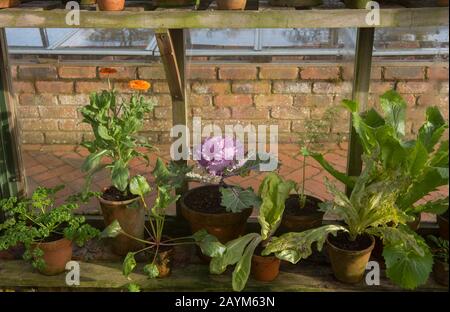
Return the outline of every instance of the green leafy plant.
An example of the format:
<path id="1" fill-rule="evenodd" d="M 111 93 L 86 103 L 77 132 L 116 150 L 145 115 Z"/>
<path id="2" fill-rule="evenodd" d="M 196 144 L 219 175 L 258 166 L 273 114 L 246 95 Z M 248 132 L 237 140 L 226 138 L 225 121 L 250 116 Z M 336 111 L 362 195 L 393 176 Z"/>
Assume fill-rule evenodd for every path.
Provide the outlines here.
<path id="1" fill-rule="evenodd" d="M 449 256 L 449 241 L 444 239 L 440 237 L 436 237 L 432 235 L 428 235 L 427 238 L 433 254 L 435 258 L 443 262 L 448 264 Z"/>
<path id="2" fill-rule="evenodd" d="M 270 173 L 264 179 L 259 189 L 259 195 L 262 201 L 260 207 L 260 213 L 258 220 L 261 227 L 261 233 L 251 233 L 243 236 L 231 241 L 226 244 L 226 250 L 222 255 L 214 256 L 210 263 L 210 272 L 213 274 L 222 274 L 229 265 L 236 265 L 232 277 L 232 286 L 234 291 L 241 291 L 245 286 L 249 277 L 251 268 L 251 260 L 256 248 L 260 245 L 265 246 L 280 225 L 285 206 L 285 202 L 291 191 L 295 188 L 295 183 L 291 181 L 285 181 L 275 173 Z"/>
<path id="3" fill-rule="evenodd" d="M 152 111 L 154 103 L 146 100 L 138 93 L 133 94 L 129 101 L 119 100 L 116 91 L 112 89 L 92 93 L 90 97 L 90 104 L 85 106 L 81 110 L 83 121 L 92 127 L 94 139 L 90 141 L 83 141 L 81 145 L 85 147 L 90 153 L 84 162 L 81 169 L 87 173 L 85 190 L 89 188 L 93 175 L 104 169 L 110 170 L 112 186 L 119 190 L 125 198 L 130 192 L 135 195 L 142 195 L 132 192 L 137 189 L 129 186 L 147 183 L 142 176 L 130 177 L 129 164 L 135 158 L 141 157 L 149 162 L 147 155 L 139 150 L 151 150 L 152 146 L 149 142 L 147 137 L 139 136 L 138 132 L 143 129 L 143 121 L 146 114 Z M 141 90 L 147 86 L 145 81 L 130 81 L 130 87 Z M 148 189 L 147 185 L 139 189 Z M 144 84 L 143 88 L 140 84 Z"/>
<path id="4" fill-rule="evenodd" d="M 157 183 L 156 188 L 157 196 L 154 205 L 150 210 L 145 206 L 147 212 L 150 228 L 145 227 L 146 231 L 149 236 L 149 240 L 144 240 L 133 236 L 123 230 L 120 226 L 119 222 L 114 221 L 102 232 L 101 237 L 115 237 L 120 234 L 122 234 L 138 241 L 145 245 L 142 249 L 134 252 L 129 252 L 125 258 L 123 264 L 123 273 L 126 277 L 133 271 L 136 265 L 135 255 L 142 252 L 149 251 L 153 256 L 152 260 L 144 268 L 144 272 L 151 278 L 155 278 L 159 276 L 160 272 L 158 268 L 159 255 L 162 248 L 173 247 L 178 245 L 195 244 L 200 247 L 201 251 L 206 255 L 210 257 L 219 256 L 225 252 L 225 247 L 213 236 L 207 233 L 206 230 L 201 230 L 188 237 L 168 238 L 163 236 L 164 228 L 166 217 L 166 208 L 178 200 L 179 195 L 173 195 L 174 186 L 170 182 L 172 176 L 159 158 L 153 173 Z"/>
<path id="5" fill-rule="evenodd" d="M 55 204 L 55 194 L 64 187 L 60 186 L 53 189 L 38 187 L 34 192 L 30 198 L 20 199 L 16 197 L 11 197 L 0 201 L 1 210 L 5 213 L 6 220 L 0 226 L 0 250 L 5 250 L 20 243 L 24 244 L 25 248 L 24 259 L 31 262 L 34 267 L 40 269 L 44 269 L 46 264 L 42 257 L 44 252 L 39 248 L 39 244 L 45 242 L 65 237 L 70 240 L 81 246 L 87 241 L 95 237 L 99 234 L 98 230 L 85 223 L 85 218 L 81 216 L 74 216 L 73 211 L 79 207 L 74 203 L 68 203 L 57 206 Z"/>
<path id="6" fill-rule="evenodd" d="M 402 287 L 412 289 L 426 282 L 431 271 L 433 262 L 431 253 L 424 240 L 405 225 L 412 218 L 403 211 L 397 208 L 396 203 L 399 193 L 398 186 L 400 181 L 398 176 L 393 176 L 389 179 L 378 181 L 378 177 L 381 171 L 376 162 L 366 157 L 364 170 L 355 182 L 353 190 L 349 198 L 334 185 L 326 181 L 327 190 L 334 196 L 333 201 L 322 204 L 321 209 L 325 212 L 333 213 L 343 220 L 344 225 L 328 225 L 298 233 L 288 233 L 272 240 L 261 254 L 266 255 L 275 253 L 278 258 L 294 263 L 310 256 L 312 252 L 312 246 L 315 242 L 320 252 L 328 235 L 336 236 L 339 231 L 346 232 L 351 241 L 363 235 L 373 235 L 381 238 L 384 246 L 383 254 L 386 264 L 388 277 L 395 283 Z"/>
<path id="7" fill-rule="evenodd" d="M 379 98 L 384 117 L 379 114 L 374 108 L 360 115 L 357 102 L 344 100 L 343 104 L 352 113 L 353 125 L 363 148 L 364 154 L 371 157 L 376 156 L 375 160 L 382 166 L 384 174 L 379 176 L 380 181 L 393 172 L 398 172 L 399 176 L 404 182 L 397 198 L 396 205 L 402 210 L 411 215 L 416 215 L 422 212 L 428 212 L 440 214 L 448 210 L 448 198 L 435 201 L 425 204 L 418 205 L 417 202 L 441 186 L 448 184 L 448 177 L 449 173 L 448 164 L 449 140 L 442 140 L 443 133 L 449 127 L 437 107 L 428 107 L 426 111 L 426 120 L 419 130 L 416 139 L 408 140 L 405 134 L 406 103 L 396 91 L 388 91 Z M 324 159 L 323 155 L 316 153 L 309 153 L 313 158 L 321 164 L 323 168 L 350 188 L 354 186 L 356 177 L 349 176 L 335 169 Z"/>

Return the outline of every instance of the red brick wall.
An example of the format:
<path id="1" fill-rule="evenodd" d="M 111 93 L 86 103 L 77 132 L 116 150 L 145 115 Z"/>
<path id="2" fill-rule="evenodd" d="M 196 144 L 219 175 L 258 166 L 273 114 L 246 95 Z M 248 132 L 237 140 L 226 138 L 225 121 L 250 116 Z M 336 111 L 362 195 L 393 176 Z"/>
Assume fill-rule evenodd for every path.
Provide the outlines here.
<path id="1" fill-rule="evenodd" d="M 325 64 L 241 64 L 190 64 L 187 72 L 190 116 L 201 116 L 204 122 L 213 122 L 221 126 L 232 123 L 250 124 L 278 124 L 281 142 L 295 141 L 297 132 L 303 131 L 303 120 L 307 118 L 319 118 L 327 106 L 340 104 L 341 100 L 351 96 L 352 66 L 331 63 Z M 88 126 L 80 123 L 79 108 L 88 102 L 89 93 L 107 87 L 107 81 L 99 74 L 97 66 L 65 65 L 43 65 L 13 64 L 12 71 L 16 115 L 19 120 L 22 144 L 75 144 L 90 135 Z M 370 99 L 372 105 L 378 106 L 378 96 L 393 87 L 406 98 L 409 106 L 407 127 L 409 133 L 415 133 L 423 120 L 426 105 L 437 105 L 448 116 L 448 63 L 395 62 L 391 63 L 374 63 Z M 155 142 L 168 142 L 171 123 L 171 102 L 164 72 L 160 64 L 148 65 L 118 66 L 118 72 L 110 79 L 115 88 L 125 95 L 130 92 L 127 86 L 127 80 L 138 78 L 150 81 L 153 85 L 146 96 L 155 100 L 158 104 L 153 113 L 145 122 L 145 133 Z M 331 133 L 346 133 L 348 129 L 348 116 L 344 112 L 330 130 Z"/>

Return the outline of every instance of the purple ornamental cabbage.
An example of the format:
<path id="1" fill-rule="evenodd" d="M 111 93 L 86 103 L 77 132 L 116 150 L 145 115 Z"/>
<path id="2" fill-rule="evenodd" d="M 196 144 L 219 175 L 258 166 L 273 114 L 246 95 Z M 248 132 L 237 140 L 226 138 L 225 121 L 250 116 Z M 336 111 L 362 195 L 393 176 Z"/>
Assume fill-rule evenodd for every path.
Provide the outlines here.
<path id="1" fill-rule="evenodd" d="M 224 173 L 225 169 L 233 169 L 240 165 L 242 160 L 244 157 L 244 147 L 241 142 L 233 138 L 218 136 L 214 136 L 205 139 L 202 144 L 195 147 L 194 150 L 194 159 L 198 161 L 198 164 L 206 170 L 210 175 L 220 176 Z"/>

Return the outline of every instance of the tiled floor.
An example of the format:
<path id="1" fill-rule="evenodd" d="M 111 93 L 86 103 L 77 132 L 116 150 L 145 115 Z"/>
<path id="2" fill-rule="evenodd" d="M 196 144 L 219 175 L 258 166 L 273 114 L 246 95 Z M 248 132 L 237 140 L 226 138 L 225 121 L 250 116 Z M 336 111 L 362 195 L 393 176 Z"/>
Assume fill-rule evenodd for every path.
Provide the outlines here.
<path id="1" fill-rule="evenodd" d="M 82 163 L 87 154 L 86 150 L 80 147 L 56 145 L 47 146 L 37 145 L 23 145 L 22 150 L 22 159 L 24 164 L 28 193 L 40 186 L 53 187 L 62 183 L 67 187 L 57 195 L 60 203 L 69 195 L 80 191 L 84 183 L 84 175 L 80 169 Z M 294 144 L 280 144 L 279 149 L 279 159 L 281 163 L 279 173 L 285 178 L 300 182 L 302 165 L 301 158 L 298 154 L 298 147 Z M 323 182 L 325 176 L 332 179 L 330 175 L 324 172 L 318 164 L 312 159 L 307 159 L 305 186 L 307 194 L 313 195 L 322 199 L 330 199 Z M 161 145 L 157 153 L 150 155 L 150 164 L 148 168 L 144 160 L 133 160 L 131 168 L 132 175 L 138 173 L 144 175 L 152 182 L 151 172 L 157 158 L 160 157 L 166 161 L 170 160 L 169 145 Z M 345 144 L 324 147 L 325 158 L 341 170 L 345 172 L 347 147 Z M 252 172 L 251 176 L 230 178 L 228 182 L 234 184 L 238 184 L 244 187 L 253 187 L 256 191 L 264 177 L 264 173 L 256 174 Z M 99 173 L 94 179 L 92 189 L 97 192 L 110 184 L 108 172 L 104 171 Z M 89 214 L 99 214 L 99 208 L 96 199 L 80 207 L 80 213 Z M 448 186 L 439 191 L 444 194 L 448 194 Z M 149 196 L 148 201 L 150 206 L 154 200 L 154 196 Z M 167 213 L 174 214 L 175 208 L 171 207 Z M 433 216 L 425 216 L 425 220 L 432 220 Z"/>

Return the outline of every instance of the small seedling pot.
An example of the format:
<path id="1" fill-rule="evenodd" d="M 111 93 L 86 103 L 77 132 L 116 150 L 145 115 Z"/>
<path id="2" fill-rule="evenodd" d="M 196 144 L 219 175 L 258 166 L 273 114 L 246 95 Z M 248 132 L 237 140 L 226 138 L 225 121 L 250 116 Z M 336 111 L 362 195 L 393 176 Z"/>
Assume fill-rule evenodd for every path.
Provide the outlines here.
<path id="1" fill-rule="evenodd" d="M 247 0 L 216 0 L 217 5 L 219 10 L 244 10 L 246 6 Z"/>
<path id="2" fill-rule="evenodd" d="M 370 245 L 360 250 L 347 250 L 339 248 L 331 241 L 330 236 L 327 236 L 327 242 L 328 252 L 332 267 L 336 279 L 342 282 L 352 284 L 360 282 L 364 276 L 365 270 L 375 243 L 374 237 L 369 235 Z"/>
<path id="3" fill-rule="evenodd" d="M 433 267 L 433 272 L 435 281 L 438 283 L 445 286 L 449 286 L 449 264 L 444 262 L 437 259 L 435 259 Z"/>
<path id="4" fill-rule="evenodd" d="M 45 275 L 56 275 L 61 273 L 65 271 L 66 263 L 70 261 L 72 257 L 72 242 L 66 238 L 62 238 L 56 241 L 37 243 L 32 244 L 31 248 L 40 248 L 43 252 L 43 259 L 45 262 L 45 269 L 39 269 L 40 272 Z"/>
<path id="5" fill-rule="evenodd" d="M 273 256 L 265 256 L 253 255 L 252 260 L 251 273 L 254 278 L 259 281 L 269 282 L 274 280 L 279 275 L 279 271 L 281 260 Z"/>
<path id="6" fill-rule="evenodd" d="M 97 0 L 98 7 L 100 11 L 121 11 L 124 9 L 125 5 L 125 0 Z"/>
<path id="7" fill-rule="evenodd" d="M 447 213 L 443 215 L 437 215 L 437 222 L 439 226 L 439 230 L 440 236 L 444 239 L 449 240 L 449 226 L 448 213 Z"/>
<path id="8" fill-rule="evenodd" d="M 121 201 L 117 201 L 107 200 L 101 197 L 99 197 L 100 204 L 105 224 L 107 226 L 115 220 L 118 221 L 123 231 L 137 238 L 144 239 L 144 232 L 145 212 L 139 197 L 136 197 L 132 199 Z M 111 246 L 112 250 L 115 254 L 123 256 L 132 251 L 137 251 L 143 247 L 142 243 L 135 240 L 120 233 L 119 235 L 111 239 Z"/>
<path id="9" fill-rule="evenodd" d="M 299 196 L 296 194 L 291 194 L 288 198 L 285 203 L 286 208 L 282 218 L 281 224 L 280 231 L 284 233 L 287 232 L 300 232 L 321 226 L 324 213 L 318 210 L 319 209 L 318 204 L 322 202 L 320 199 L 311 196 L 307 196 L 306 202 L 306 206 L 304 208 L 300 208 L 299 201 Z"/>

